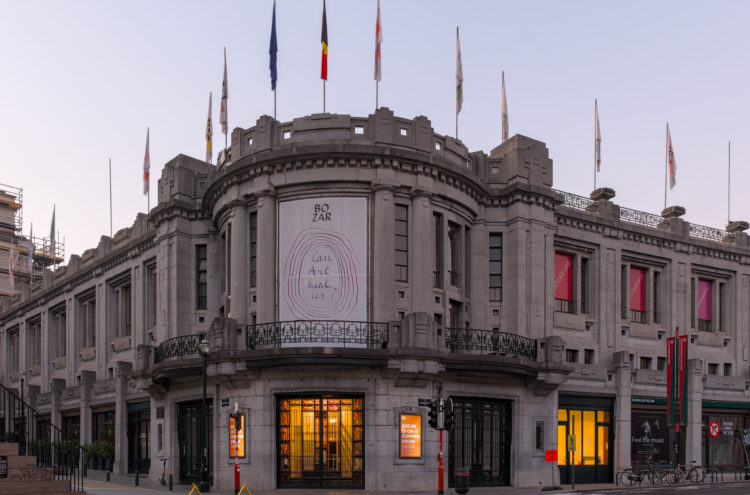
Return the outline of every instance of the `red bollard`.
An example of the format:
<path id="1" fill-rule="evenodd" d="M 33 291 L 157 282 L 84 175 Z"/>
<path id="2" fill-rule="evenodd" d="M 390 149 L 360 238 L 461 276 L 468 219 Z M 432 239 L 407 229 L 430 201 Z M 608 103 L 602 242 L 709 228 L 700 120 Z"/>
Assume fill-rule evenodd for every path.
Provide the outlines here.
<path id="1" fill-rule="evenodd" d="M 235 492 L 233 493 L 237 494 L 240 490 L 240 470 L 239 465 L 236 461 L 235 466 L 234 472 L 235 486 Z"/>

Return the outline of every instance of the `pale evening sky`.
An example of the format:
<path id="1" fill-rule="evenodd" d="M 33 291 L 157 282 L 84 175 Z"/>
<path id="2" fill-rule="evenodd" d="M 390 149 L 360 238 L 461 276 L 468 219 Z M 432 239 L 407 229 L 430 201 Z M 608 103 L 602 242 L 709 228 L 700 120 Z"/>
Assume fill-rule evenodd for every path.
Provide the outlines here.
<path id="1" fill-rule="evenodd" d="M 596 185 L 615 188 L 619 205 L 659 214 L 664 203 L 665 123 L 669 122 L 678 166 L 676 187 L 668 193 L 667 204 L 685 206 L 687 221 L 724 229 L 727 218 L 727 141 L 732 140 L 731 219 L 750 220 L 750 169 L 750 76 L 748 22 L 750 3 L 741 1 L 473 1 L 381 0 L 383 34 L 380 103 L 404 118 L 427 115 L 437 133 L 453 135 L 455 127 L 455 29 L 460 25 L 464 81 L 464 103 L 459 122 L 459 136 L 471 151 L 489 151 L 500 143 L 500 73 L 505 71 L 511 135 L 521 134 L 546 142 L 554 163 L 554 187 L 588 197 L 593 187 L 594 98 L 598 98 L 602 137 L 602 169 Z M 147 126 L 151 131 L 151 206 L 155 206 L 157 182 L 163 164 L 180 153 L 203 159 L 205 152 L 204 134 L 209 92 L 213 92 L 214 148 L 224 146 L 218 122 L 224 46 L 229 60 L 229 127 L 252 127 L 259 115 L 274 113 L 267 63 L 273 1 L 31 1 L 1 1 L 0 36 L 2 76 L 0 137 L 3 154 L 0 182 L 24 188 L 24 235 L 33 221 L 35 235 L 48 236 L 53 205 L 57 207 L 57 228 L 66 241 L 66 259 L 96 245 L 101 235 L 109 234 L 108 158 L 112 159 L 114 231 L 132 224 L 137 213 L 146 211 L 146 197 L 142 195 L 142 168 Z M 326 107 L 328 112 L 366 116 L 374 110 L 373 56 L 376 0 L 328 0 L 329 76 Z M 322 0 L 277 0 L 279 121 L 323 111 L 320 69 Z"/>

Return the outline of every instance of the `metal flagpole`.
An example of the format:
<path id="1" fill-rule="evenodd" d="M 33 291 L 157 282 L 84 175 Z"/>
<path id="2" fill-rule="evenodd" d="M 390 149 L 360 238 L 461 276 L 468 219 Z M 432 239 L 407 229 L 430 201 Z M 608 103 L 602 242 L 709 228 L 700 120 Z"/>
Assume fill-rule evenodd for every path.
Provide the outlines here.
<path id="1" fill-rule="evenodd" d="M 277 117 L 277 97 L 276 90 L 274 87 L 274 118 L 276 121 Z"/>
<path id="2" fill-rule="evenodd" d="M 109 189 L 110 211 L 110 236 L 111 238 L 113 234 L 112 221 L 112 190 L 111 169 L 111 158 L 109 158 Z"/>
<path id="3" fill-rule="evenodd" d="M 323 113 L 327 112 L 326 111 L 326 81 L 324 78 L 323 83 Z"/>
<path id="4" fill-rule="evenodd" d="M 669 122 L 667 122 L 667 134 L 664 139 L 666 143 L 664 155 L 664 209 L 667 210 L 667 165 L 669 161 Z"/>
<path id="5" fill-rule="evenodd" d="M 727 196 L 727 203 L 728 201 L 727 208 L 728 213 L 727 220 L 727 224 L 731 223 L 730 209 L 731 177 L 731 139 L 728 143 L 728 182 L 727 189 L 728 189 Z"/>
<path id="6" fill-rule="evenodd" d="M 594 170 L 594 190 L 596 190 L 596 186 L 597 164 L 597 152 L 596 148 L 597 144 L 597 128 L 596 130 L 597 122 L 597 101 L 595 98 L 595 149 Z"/>
<path id="7" fill-rule="evenodd" d="M 378 95 L 379 87 L 379 83 L 376 79 L 376 111 L 378 107 Z"/>

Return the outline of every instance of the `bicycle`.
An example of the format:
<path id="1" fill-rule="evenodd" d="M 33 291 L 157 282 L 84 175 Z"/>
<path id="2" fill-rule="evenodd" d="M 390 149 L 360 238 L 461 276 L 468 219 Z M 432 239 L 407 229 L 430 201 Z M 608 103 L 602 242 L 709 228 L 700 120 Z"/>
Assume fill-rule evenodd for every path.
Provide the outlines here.
<path id="1" fill-rule="evenodd" d="M 163 486 L 167 486 L 166 473 L 166 466 L 167 458 L 164 458 L 160 460 L 162 460 L 163 468 L 161 478 L 159 479 L 159 483 Z"/>
<path id="2" fill-rule="evenodd" d="M 664 480 L 667 475 L 667 470 L 672 468 L 670 464 L 665 464 L 655 465 L 650 463 L 649 465 L 650 469 L 647 474 L 647 478 L 652 485 L 658 485 L 662 484 Z"/>
<path id="3" fill-rule="evenodd" d="M 701 466 L 696 466 L 696 461 L 691 461 L 692 465 L 690 469 L 688 470 L 687 475 L 687 479 L 694 483 L 703 483 L 706 476 L 706 469 Z"/>
<path id="4" fill-rule="evenodd" d="M 623 486 L 630 487 L 636 485 L 641 485 L 646 476 L 647 471 L 640 469 L 636 469 L 628 468 L 619 473 L 619 478 L 620 482 Z"/>

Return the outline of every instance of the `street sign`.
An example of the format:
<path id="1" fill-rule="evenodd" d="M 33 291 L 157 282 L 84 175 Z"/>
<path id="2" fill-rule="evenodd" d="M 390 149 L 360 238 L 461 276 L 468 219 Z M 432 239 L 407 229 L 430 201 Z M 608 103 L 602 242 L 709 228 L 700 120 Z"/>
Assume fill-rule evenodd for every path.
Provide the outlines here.
<path id="1" fill-rule="evenodd" d="M 554 462 L 558 460 L 557 454 L 557 450 L 545 450 L 545 461 L 548 462 Z"/>
<path id="2" fill-rule="evenodd" d="M 576 448 L 576 440 L 575 435 L 568 435 L 567 440 L 567 450 L 573 452 L 575 452 Z"/>
<path id="3" fill-rule="evenodd" d="M 432 401 L 431 399 L 418 398 L 418 406 L 421 407 L 428 407 L 431 405 Z"/>
<path id="4" fill-rule="evenodd" d="M 717 421 L 711 421 L 709 424 L 709 433 L 712 438 L 716 438 L 718 437 L 720 433 L 720 429 L 719 424 Z"/>

